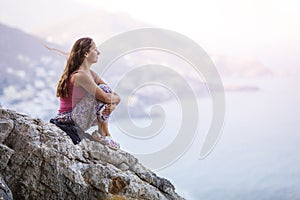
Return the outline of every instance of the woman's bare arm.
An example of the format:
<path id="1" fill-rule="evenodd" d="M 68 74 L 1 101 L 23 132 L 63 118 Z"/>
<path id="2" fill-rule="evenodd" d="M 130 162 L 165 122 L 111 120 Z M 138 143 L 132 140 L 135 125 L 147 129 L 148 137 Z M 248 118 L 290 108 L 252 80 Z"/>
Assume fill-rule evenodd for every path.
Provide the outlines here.
<path id="1" fill-rule="evenodd" d="M 113 93 L 114 94 L 107 93 L 100 89 L 92 77 L 85 72 L 79 71 L 79 72 L 73 75 L 74 85 L 76 86 L 80 86 L 86 90 L 89 94 L 91 94 L 97 99 L 105 103 L 119 103 L 120 101 L 120 97 L 117 95 Z"/>
<path id="2" fill-rule="evenodd" d="M 99 84 L 103 84 L 107 85 L 99 76 L 97 73 L 92 70 L 90 70 L 92 74 L 96 84 L 99 85 Z"/>
<path id="3" fill-rule="evenodd" d="M 100 84 L 104 84 L 108 86 L 109 87 L 99 76 L 97 73 L 92 70 L 90 70 L 94 78 L 95 82 L 97 85 Z M 113 92 L 113 94 L 119 97 L 119 101 L 114 103 L 118 104 L 120 102 L 120 98 L 118 94 L 115 92 Z"/>

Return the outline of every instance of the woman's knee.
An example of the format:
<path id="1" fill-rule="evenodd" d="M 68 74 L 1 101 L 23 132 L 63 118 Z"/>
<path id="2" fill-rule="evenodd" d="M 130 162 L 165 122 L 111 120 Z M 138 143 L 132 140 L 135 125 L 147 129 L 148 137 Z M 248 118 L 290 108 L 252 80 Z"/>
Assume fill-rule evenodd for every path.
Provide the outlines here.
<path id="1" fill-rule="evenodd" d="M 108 93 L 112 93 L 112 91 L 110 87 L 108 85 L 104 84 L 100 84 L 97 86 L 105 92 Z"/>

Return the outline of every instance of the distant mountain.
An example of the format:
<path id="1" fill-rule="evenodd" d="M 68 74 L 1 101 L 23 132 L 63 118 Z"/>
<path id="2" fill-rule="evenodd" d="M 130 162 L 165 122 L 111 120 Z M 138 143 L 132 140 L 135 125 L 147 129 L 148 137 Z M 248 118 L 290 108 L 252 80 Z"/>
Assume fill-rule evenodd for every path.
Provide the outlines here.
<path id="1" fill-rule="evenodd" d="M 46 48 L 38 41 L 43 41 L 43 39 L 27 34 L 22 31 L 17 29 L 11 28 L 0 23 L 0 33 L 1 37 L 0 44 L 2 51 L 0 51 L 0 58 L 1 56 L 0 64 L 1 70 L 3 70 L 3 67 L 12 67 L 15 69 L 24 69 L 24 62 L 31 60 L 40 61 L 43 56 L 47 56 L 56 59 L 60 57 Z M 49 44 L 53 47 L 58 47 L 60 46 L 53 44 Z M 0 72 L 6 72 L 2 71 Z"/>
<path id="2" fill-rule="evenodd" d="M 139 28 L 151 27 L 151 25 L 144 22 L 139 21 L 133 18 L 127 14 L 118 12 L 114 13 L 108 12 L 104 10 L 95 10 L 67 19 L 69 20 L 64 20 L 54 25 L 50 26 L 46 26 L 35 32 L 38 35 L 44 38 L 48 41 L 57 43 L 63 45 L 70 45 L 77 39 L 81 37 L 88 36 L 93 37 L 97 43 L 103 42 L 105 40 L 117 34 Z"/>
<path id="3" fill-rule="evenodd" d="M 1 86 L 0 94 L 4 93 L 3 92 L 3 87 L 13 84 L 17 83 L 22 84 L 31 82 L 36 79 L 33 78 L 38 75 L 37 72 L 43 69 L 47 71 L 51 74 L 53 72 L 57 72 L 57 70 L 61 70 L 62 66 L 60 65 L 64 60 L 64 58 L 53 52 L 44 47 L 39 41 L 45 42 L 41 39 L 25 33 L 20 30 L 16 29 L 0 24 L 0 33 L 1 37 L 0 44 L 2 51 L 0 51 L 0 68 L 1 72 L 0 79 Z M 49 44 L 50 46 L 60 48 L 60 47 L 54 44 Z"/>
<path id="4" fill-rule="evenodd" d="M 218 55 L 212 57 L 218 69 L 222 76 L 226 77 L 247 78 L 251 78 L 265 76 L 273 75 L 273 72 L 263 64 L 263 63 L 256 59 L 252 58 L 238 57 L 226 55 Z"/>
<path id="5" fill-rule="evenodd" d="M 16 29 L 0 24 L 0 33 L 1 37 L 0 44 L 1 51 L 0 52 L 0 103 L 3 105 L 35 116 L 39 115 L 43 118 L 49 115 L 49 110 L 53 110 L 53 107 L 57 104 L 55 96 L 55 85 L 64 66 L 65 58 L 44 47 L 39 41 L 45 42 L 42 39 L 25 33 L 20 30 Z M 48 43 L 51 47 L 61 48 L 54 44 Z"/>

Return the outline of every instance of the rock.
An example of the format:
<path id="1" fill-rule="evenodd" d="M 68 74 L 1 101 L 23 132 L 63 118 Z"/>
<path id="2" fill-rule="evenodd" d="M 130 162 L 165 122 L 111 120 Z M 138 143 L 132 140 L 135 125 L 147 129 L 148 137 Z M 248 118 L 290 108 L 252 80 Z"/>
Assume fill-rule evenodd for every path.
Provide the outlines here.
<path id="1" fill-rule="evenodd" d="M 1 176 L 0 174 L 0 200 L 11 200 L 13 199 L 12 194 L 10 190 Z"/>
<path id="2" fill-rule="evenodd" d="M 14 126 L 14 122 L 12 120 L 8 119 L 4 120 L 0 120 L 0 143 L 2 143 L 10 133 L 13 130 Z"/>
<path id="3" fill-rule="evenodd" d="M 99 143 L 86 138 L 82 140 L 80 144 L 74 145 L 69 137 L 55 125 L 9 110 L 0 107 L 0 151 L 1 155 L 0 160 L 0 173 L 3 179 L 0 179 L 4 186 L 0 188 L 0 195 L 8 195 L 6 196 L 0 196 L 0 199 L 12 199 L 10 192 L 12 192 L 14 199 L 87 199 L 91 200 L 102 199 L 147 199 L 151 200 L 160 199 L 184 199 L 176 193 L 173 185 L 167 179 L 161 178 L 141 164 L 134 156 L 122 150 L 113 150 Z"/>
<path id="4" fill-rule="evenodd" d="M 14 151 L 6 146 L 2 144 L 0 144 L 0 170 L 6 169 L 4 168 L 8 165 L 7 164 L 11 157 L 14 153 Z"/>

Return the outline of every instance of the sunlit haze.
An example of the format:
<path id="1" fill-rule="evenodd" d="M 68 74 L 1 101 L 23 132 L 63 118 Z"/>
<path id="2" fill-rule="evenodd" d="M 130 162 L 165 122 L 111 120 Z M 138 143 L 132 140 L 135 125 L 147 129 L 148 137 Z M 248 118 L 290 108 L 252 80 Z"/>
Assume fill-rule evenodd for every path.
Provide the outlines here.
<path id="1" fill-rule="evenodd" d="M 42 30 L 47 30 L 48 27 L 53 27 L 57 24 L 68 21 L 72 24 L 72 18 L 85 15 L 90 12 L 104 11 L 116 14 L 122 13 L 138 21 L 145 22 L 148 26 L 169 29 L 183 34 L 197 42 L 211 54 L 226 54 L 247 57 L 253 57 L 260 60 L 267 66 L 271 68 L 280 68 L 283 64 L 287 67 L 294 68 L 298 60 L 294 57 L 299 54 L 300 42 L 299 36 L 300 34 L 300 5 L 299 1 L 291 0 L 284 1 L 256 0 L 239 1 L 235 0 L 222 1 L 218 0 L 208 1 L 169 1 L 171 0 L 161 1 L 157 0 L 147 1 L 132 0 L 126 1 L 119 0 L 105 1 L 92 0 L 60 1 L 56 0 L 47 2 L 34 0 L 23 1 L 11 0 L 11 1 L 1 1 L 0 21 L 5 24 L 22 29 L 27 32 L 35 34 Z M 50 30 L 53 32 L 65 31 L 63 30 Z M 94 21 L 86 21 L 87 24 L 92 24 Z M 130 31 L 125 29 L 122 31 Z"/>

